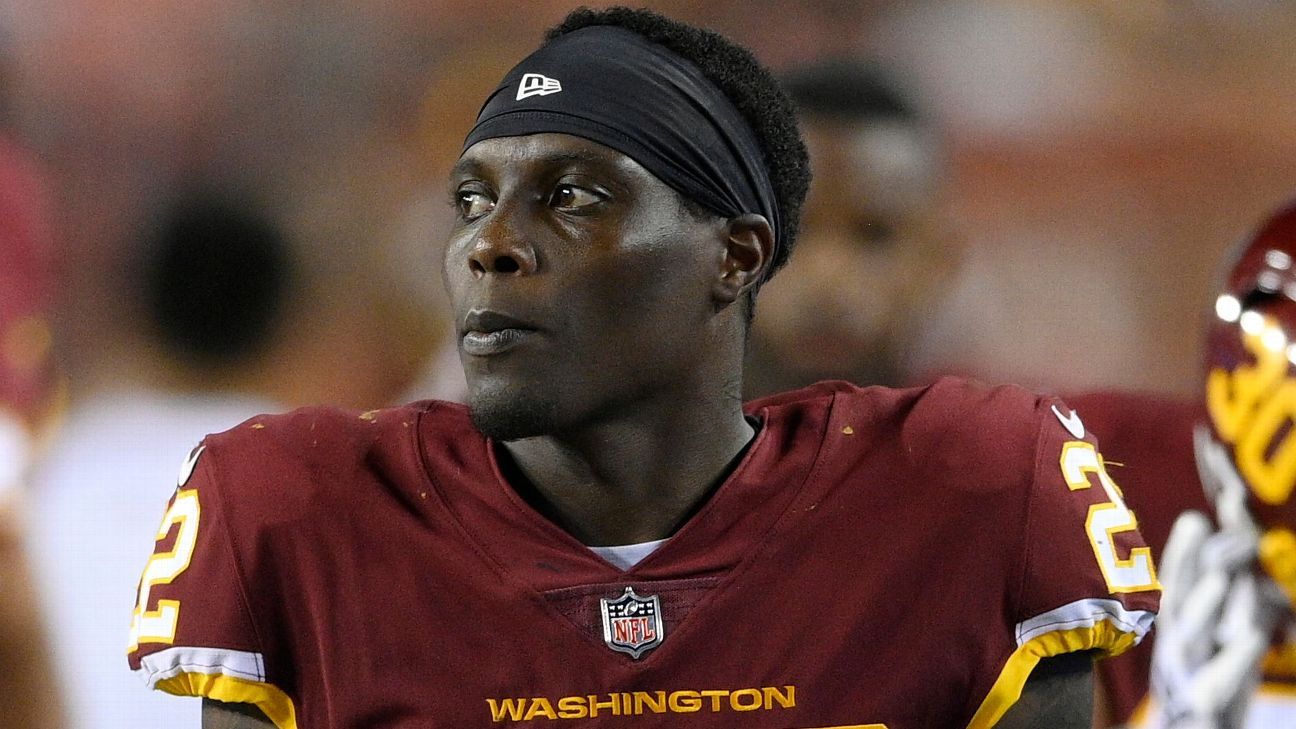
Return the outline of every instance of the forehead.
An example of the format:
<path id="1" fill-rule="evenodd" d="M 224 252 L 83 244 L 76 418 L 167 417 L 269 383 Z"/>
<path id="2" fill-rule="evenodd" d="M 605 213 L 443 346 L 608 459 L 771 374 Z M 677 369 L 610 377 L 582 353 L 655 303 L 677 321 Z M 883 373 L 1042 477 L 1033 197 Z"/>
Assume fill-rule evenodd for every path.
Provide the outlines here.
<path id="1" fill-rule="evenodd" d="M 631 178 L 655 178 L 641 165 L 626 154 L 596 142 L 572 135 L 559 133 L 539 133 L 528 135 L 486 139 L 476 143 L 464 151 L 452 171 L 452 177 L 470 172 L 495 171 L 512 171 L 518 173 L 546 170 L 557 167 L 579 167 L 608 172 Z"/>

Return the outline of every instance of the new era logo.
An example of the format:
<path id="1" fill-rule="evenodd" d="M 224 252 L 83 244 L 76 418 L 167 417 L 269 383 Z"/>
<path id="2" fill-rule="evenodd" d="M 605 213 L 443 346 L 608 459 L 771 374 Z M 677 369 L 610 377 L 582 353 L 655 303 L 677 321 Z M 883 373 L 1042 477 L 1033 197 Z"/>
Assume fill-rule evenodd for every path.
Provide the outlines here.
<path id="1" fill-rule="evenodd" d="M 516 99 L 521 100 L 531 96 L 541 96 L 556 93 L 562 91 L 561 83 L 557 80 L 545 76 L 541 74 L 528 73 L 523 75 L 519 84 Z"/>

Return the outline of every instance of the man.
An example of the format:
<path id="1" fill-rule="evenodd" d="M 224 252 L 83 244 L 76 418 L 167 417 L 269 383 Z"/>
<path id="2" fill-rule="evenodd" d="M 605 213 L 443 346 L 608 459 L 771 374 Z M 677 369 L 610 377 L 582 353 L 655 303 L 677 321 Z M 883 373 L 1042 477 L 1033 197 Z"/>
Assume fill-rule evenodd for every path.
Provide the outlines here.
<path id="1" fill-rule="evenodd" d="M 792 389 L 823 379 L 844 379 L 863 384 L 901 385 L 913 383 L 908 360 L 927 311 L 959 266 L 962 242 L 946 221 L 940 184 L 942 165 L 939 139 L 917 110 L 884 75 L 858 59 L 833 59 L 801 67 L 784 77 L 784 85 L 795 103 L 816 176 L 806 200 L 796 257 L 789 263 L 789 274 L 772 281 L 761 293 L 761 315 L 754 321 L 745 386 L 749 398 Z"/>
<path id="2" fill-rule="evenodd" d="M 940 183 L 943 171 L 939 141 L 928 123 L 893 83 L 861 60 L 832 59 L 797 68 L 783 79 L 795 104 L 817 174 L 807 197 L 795 258 L 784 274 L 761 291 L 760 315 L 753 324 L 745 388 L 751 396 L 800 387 L 824 378 L 897 386 L 915 381 L 908 356 L 921 331 L 924 314 L 958 269 L 963 243 L 945 218 Z M 1191 456 L 1191 432 L 1200 409 L 1193 403 L 1133 393 L 1099 391 L 1065 397 L 1102 441 L 1107 464 L 1139 518 L 1139 529 L 1155 551 L 1164 545 L 1174 518 L 1182 509 L 1204 505 Z M 1146 694 L 1152 642 L 1146 641 L 1121 656 L 1098 665 L 1097 727 L 1126 722 Z"/>
<path id="3" fill-rule="evenodd" d="M 176 464 L 168 452 L 183 451 L 208 432 L 230 427 L 253 414 L 278 408 L 257 378 L 279 335 L 283 313 L 290 303 L 292 269 L 286 238 L 273 218 L 228 196 L 209 191 L 179 196 L 158 214 L 133 278 L 141 295 L 149 336 L 129 371 L 108 388 L 73 397 L 32 478 L 30 526 L 27 542 L 51 637 L 50 646 L 67 699 L 67 726 L 74 729 L 167 729 L 199 726 L 201 708 L 144 690 L 136 679 L 120 669 L 123 644 L 120 623 L 133 606 L 132 580 L 138 579 L 138 559 L 149 551 L 161 499 L 166 498 Z M 159 377 L 163 363 L 179 363 Z"/>
<path id="4" fill-rule="evenodd" d="M 204 727 L 482 726 L 569 720 L 581 725 L 759 727 L 1089 726 L 1091 653 L 1121 652 L 1149 629 L 1159 590 L 1151 560 L 1081 421 L 1060 403 L 1011 388 L 988 389 L 950 379 L 910 392 L 827 384 L 742 405 L 740 372 L 753 295 L 790 254 L 809 173 L 790 102 L 748 52 L 720 37 L 640 10 L 576 11 L 505 79 L 483 107 L 450 180 L 459 216 L 444 256 L 444 273 L 459 330 L 470 407 L 433 402 L 357 415 L 323 408 L 257 419 L 201 443 L 188 458 L 141 580 L 130 663 L 155 689 L 204 698 Z"/>
<path id="5" fill-rule="evenodd" d="M 55 223 L 68 242 L 59 268 L 64 289 L 56 331 L 70 386 L 59 428 L 32 475 L 28 543 L 50 641 L 25 640 L 54 662 L 67 705 L 65 729 L 187 729 L 201 725 L 201 705 L 151 691 L 121 666 L 143 558 L 151 552 L 163 504 L 174 488 L 177 458 L 206 434 L 226 429 L 258 413 L 309 403 L 393 403 L 406 390 L 432 341 L 446 332 L 424 292 L 437 262 L 405 241 L 416 206 L 449 207 L 426 199 L 426 183 L 403 134 L 413 107 L 392 97 L 395 89 L 422 87 L 424 61 L 405 38 L 385 32 L 391 13 L 342 4 L 198 3 L 159 12 L 155 5 L 54 2 L 60 11 L 13 37 L 29 62 L 19 76 L 33 142 L 54 171 L 58 200 Z M 0 728 L 24 724 L 0 711 Z"/>

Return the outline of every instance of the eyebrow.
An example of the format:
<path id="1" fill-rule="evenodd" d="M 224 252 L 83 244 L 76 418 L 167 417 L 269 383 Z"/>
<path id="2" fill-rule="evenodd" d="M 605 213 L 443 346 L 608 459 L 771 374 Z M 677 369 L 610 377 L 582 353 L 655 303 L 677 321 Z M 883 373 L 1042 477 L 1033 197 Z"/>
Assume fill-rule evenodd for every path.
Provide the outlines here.
<path id="1" fill-rule="evenodd" d="M 479 171 L 481 166 L 479 162 L 470 158 L 461 158 L 451 169 L 448 176 L 450 179 Z"/>
<path id="2" fill-rule="evenodd" d="M 609 160 L 607 155 L 585 150 L 558 152 L 546 155 L 530 160 L 542 165 L 549 166 L 576 163 L 613 164 L 614 160 Z M 483 167 L 483 163 L 477 159 L 469 158 L 461 158 L 452 169 L 450 174 L 451 178 L 467 174 L 479 174 Z"/>

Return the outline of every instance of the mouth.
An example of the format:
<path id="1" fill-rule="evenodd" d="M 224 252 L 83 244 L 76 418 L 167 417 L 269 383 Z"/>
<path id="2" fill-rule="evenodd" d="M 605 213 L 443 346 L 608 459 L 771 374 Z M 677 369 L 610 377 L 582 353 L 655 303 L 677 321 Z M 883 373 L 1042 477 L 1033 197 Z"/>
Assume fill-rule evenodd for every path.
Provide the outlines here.
<path id="1" fill-rule="evenodd" d="M 488 356 L 502 353 L 515 347 L 537 332 L 537 328 L 529 323 L 495 311 L 475 309 L 469 312 L 460 328 L 460 336 L 461 348 L 464 353 L 475 356 Z"/>

